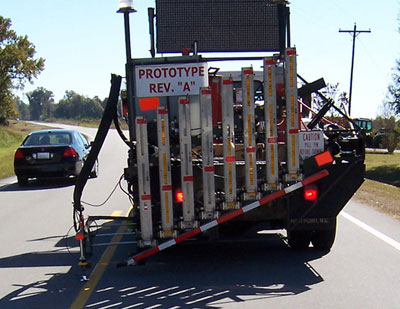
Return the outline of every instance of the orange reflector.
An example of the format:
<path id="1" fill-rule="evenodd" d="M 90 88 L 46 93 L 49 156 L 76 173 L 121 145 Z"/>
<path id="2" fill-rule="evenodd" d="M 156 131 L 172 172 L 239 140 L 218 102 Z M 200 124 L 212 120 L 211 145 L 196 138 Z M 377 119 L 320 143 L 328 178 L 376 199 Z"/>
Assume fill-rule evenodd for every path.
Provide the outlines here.
<path id="1" fill-rule="evenodd" d="M 182 203 L 184 200 L 184 196 L 182 191 L 177 191 L 176 194 L 176 201 L 180 203 Z"/>
<path id="2" fill-rule="evenodd" d="M 333 159 L 331 154 L 330 151 L 326 151 L 322 153 L 315 156 L 315 159 L 318 166 L 320 167 L 324 165 L 329 164 L 333 162 Z"/>
<path id="3" fill-rule="evenodd" d="M 305 186 L 304 191 L 304 199 L 307 201 L 313 202 L 317 200 L 318 196 L 318 189 L 316 185 L 307 185 L 309 186 Z"/>
<path id="4" fill-rule="evenodd" d="M 158 108 L 159 106 L 159 98 L 157 97 L 150 97 L 148 98 L 140 98 L 139 101 L 140 109 L 143 111 L 150 110 L 154 110 Z"/>

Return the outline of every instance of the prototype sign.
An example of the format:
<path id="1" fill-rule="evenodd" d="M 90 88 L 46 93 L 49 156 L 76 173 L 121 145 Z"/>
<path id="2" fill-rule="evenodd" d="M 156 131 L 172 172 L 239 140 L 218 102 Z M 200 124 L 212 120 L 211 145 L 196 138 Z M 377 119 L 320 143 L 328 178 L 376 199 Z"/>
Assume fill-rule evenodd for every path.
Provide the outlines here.
<path id="1" fill-rule="evenodd" d="M 320 153 L 324 151 L 324 141 L 323 132 L 321 131 L 300 131 L 299 134 L 299 148 L 300 156 L 303 160 Z"/>
<path id="2" fill-rule="evenodd" d="M 170 96 L 199 95 L 200 87 L 206 87 L 208 84 L 208 74 L 207 63 L 192 63 L 188 64 L 177 64 L 155 65 L 150 65 L 136 66 L 135 68 L 136 96 L 140 98 L 151 97 Z"/>

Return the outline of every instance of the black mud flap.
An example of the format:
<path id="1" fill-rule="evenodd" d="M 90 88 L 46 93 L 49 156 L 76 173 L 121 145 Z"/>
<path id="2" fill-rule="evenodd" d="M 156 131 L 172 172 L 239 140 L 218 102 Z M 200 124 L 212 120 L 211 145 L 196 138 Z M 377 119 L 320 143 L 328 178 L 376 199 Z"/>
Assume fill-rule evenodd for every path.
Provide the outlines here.
<path id="1" fill-rule="evenodd" d="M 336 223 L 336 218 L 340 212 L 362 184 L 364 180 L 365 170 L 365 164 L 362 162 L 356 162 L 341 164 L 333 164 L 328 168 L 329 176 L 321 180 L 318 184 L 318 199 L 314 202 L 305 201 L 303 194 L 303 190 L 299 190 L 288 197 L 287 201 L 288 209 L 288 214 L 287 230 L 320 230 L 332 228 Z"/>

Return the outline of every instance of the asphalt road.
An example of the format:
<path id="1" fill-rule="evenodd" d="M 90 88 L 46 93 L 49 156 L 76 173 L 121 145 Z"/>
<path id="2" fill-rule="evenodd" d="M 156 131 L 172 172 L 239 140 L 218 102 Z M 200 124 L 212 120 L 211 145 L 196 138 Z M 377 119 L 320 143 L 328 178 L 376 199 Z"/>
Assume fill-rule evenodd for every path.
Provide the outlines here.
<path id="1" fill-rule="evenodd" d="M 126 260 L 133 247 L 120 246 L 94 250 L 93 268 L 85 274 L 91 279 L 87 282 L 81 282 L 82 272 L 78 265 L 78 252 L 71 228 L 72 222 L 72 203 L 73 183 L 64 181 L 35 183 L 24 189 L 18 187 L 15 177 L 0 180 L 0 243 L 0 308 L 68 308 L 72 304 L 89 308 L 357 308 L 400 308 L 400 223 L 363 205 L 350 201 L 339 217 L 337 239 L 330 253 L 324 254 L 310 250 L 303 252 L 291 252 L 285 242 L 285 232 L 261 234 L 255 237 L 234 242 L 227 241 L 214 243 L 188 242 L 165 251 L 149 259 L 144 266 L 116 268 L 117 263 Z M 100 175 L 98 179 L 89 180 L 82 199 L 88 203 L 99 204 L 105 200 L 116 184 L 125 166 L 127 149 L 113 130 L 108 137 L 100 155 Z M 87 207 L 86 214 L 127 214 L 130 204 L 124 193 L 117 189 L 106 205 L 99 207 Z M 95 129 L 81 129 L 90 134 L 95 135 Z"/>

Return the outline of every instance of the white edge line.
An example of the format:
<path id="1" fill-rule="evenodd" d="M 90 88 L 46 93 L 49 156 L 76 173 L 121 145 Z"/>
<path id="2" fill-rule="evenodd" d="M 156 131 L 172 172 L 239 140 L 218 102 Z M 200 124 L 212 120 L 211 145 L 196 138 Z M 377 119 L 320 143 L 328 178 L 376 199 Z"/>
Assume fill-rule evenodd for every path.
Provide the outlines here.
<path id="1" fill-rule="evenodd" d="M 340 214 L 345 218 L 357 225 L 368 232 L 390 245 L 396 249 L 400 251 L 400 243 L 382 233 L 363 222 L 347 213 L 343 211 Z"/>

